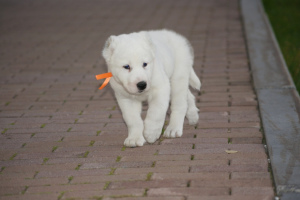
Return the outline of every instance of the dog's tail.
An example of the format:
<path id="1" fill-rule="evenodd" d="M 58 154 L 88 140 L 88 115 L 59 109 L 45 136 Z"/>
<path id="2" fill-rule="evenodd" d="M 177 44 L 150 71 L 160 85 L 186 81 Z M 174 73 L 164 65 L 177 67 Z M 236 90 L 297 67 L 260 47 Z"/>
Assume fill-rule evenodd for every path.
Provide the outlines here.
<path id="1" fill-rule="evenodd" d="M 200 91 L 201 85 L 201 83 L 193 68 L 192 67 L 190 74 L 189 82 L 190 86 L 194 88 L 195 89 Z"/>

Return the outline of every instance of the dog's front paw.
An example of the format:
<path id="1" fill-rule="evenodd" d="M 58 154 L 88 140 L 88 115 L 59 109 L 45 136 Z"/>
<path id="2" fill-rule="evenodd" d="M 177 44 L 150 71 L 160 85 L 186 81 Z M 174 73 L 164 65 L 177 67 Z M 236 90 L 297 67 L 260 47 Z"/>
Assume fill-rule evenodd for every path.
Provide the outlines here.
<path id="1" fill-rule="evenodd" d="M 160 137 L 161 133 L 161 129 L 154 129 L 150 130 L 145 130 L 144 132 L 144 136 L 145 138 L 148 143 L 153 143 Z"/>
<path id="2" fill-rule="evenodd" d="M 182 127 L 174 126 L 169 125 L 165 131 L 163 136 L 169 138 L 181 137 L 183 132 Z"/>
<path id="3" fill-rule="evenodd" d="M 124 145 L 128 147 L 130 147 L 143 146 L 146 141 L 145 140 L 143 136 L 138 136 L 140 137 L 127 137 L 124 142 Z"/>

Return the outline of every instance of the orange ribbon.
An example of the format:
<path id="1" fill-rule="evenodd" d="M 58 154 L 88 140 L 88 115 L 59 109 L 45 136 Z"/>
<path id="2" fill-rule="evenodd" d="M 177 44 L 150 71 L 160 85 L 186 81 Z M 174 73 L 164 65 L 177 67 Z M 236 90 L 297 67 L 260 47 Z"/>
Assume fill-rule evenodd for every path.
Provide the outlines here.
<path id="1" fill-rule="evenodd" d="M 107 73 L 96 75 L 96 79 L 98 80 L 106 78 L 102 85 L 100 86 L 102 87 L 99 87 L 100 90 L 104 88 L 108 83 L 111 77 L 112 77 L 112 73 L 110 72 Z"/>

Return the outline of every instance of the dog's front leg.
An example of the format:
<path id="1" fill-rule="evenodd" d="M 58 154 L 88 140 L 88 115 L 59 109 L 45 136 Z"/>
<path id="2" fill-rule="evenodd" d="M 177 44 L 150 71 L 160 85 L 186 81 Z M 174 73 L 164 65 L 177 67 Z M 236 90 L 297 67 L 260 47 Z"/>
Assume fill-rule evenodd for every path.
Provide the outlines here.
<path id="1" fill-rule="evenodd" d="M 161 133 L 164 123 L 167 110 L 169 105 L 170 91 L 169 85 L 165 84 L 167 85 L 161 87 L 161 88 L 155 90 L 152 95 L 148 102 L 149 106 L 145 120 L 144 125 L 145 125 L 144 132 L 144 136 L 147 142 L 152 143 L 153 143 L 160 137 Z"/>
<path id="2" fill-rule="evenodd" d="M 145 142 L 145 140 L 143 136 L 143 131 L 144 127 L 142 118 L 141 117 L 141 106 L 142 108 L 141 102 L 135 100 L 123 98 L 116 95 L 118 103 L 120 107 L 122 112 L 123 118 L 128 128 L 128 137 L 125 139 L 124 144 L 125 146 L 130 147 L 142 146 Z"/>

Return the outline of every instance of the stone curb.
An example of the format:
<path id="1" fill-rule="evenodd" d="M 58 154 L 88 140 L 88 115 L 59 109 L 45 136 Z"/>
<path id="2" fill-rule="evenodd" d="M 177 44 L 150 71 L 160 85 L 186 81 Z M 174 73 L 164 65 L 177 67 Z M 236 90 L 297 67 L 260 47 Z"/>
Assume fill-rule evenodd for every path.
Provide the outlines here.
<path id="1" fill-rule="evenodd" d="M 300 125 L 299 121 L 300 117 L 300 103 L 299 96 L 289 73 L 285 62 L 278 45 L 268 19 L 265 15 L 261 0 L 241 0 L 241 8 L 248 47 L 249 58 L 253 74 L 254 86 L 257 93 L 261 116 L 272 168 L 276 191 L 278 196 L 282 199 L 300 199 L 300 144 Z"/>

